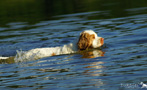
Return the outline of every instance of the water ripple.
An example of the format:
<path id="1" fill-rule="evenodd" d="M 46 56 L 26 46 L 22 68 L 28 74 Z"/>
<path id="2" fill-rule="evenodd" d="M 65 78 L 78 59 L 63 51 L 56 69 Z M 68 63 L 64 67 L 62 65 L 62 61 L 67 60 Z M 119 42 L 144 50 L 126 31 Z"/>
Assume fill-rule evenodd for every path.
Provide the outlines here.
<path id="1" fill-rule="evenodd" d="M 25 89 L 29 87 L 33 89 L 55 89 L 59 88 L 66 89 L 77 89 L 81 87 L 86 87 L 82 89 L 85 89 L 93 87 L 97 88 L 104 87 L 102 88 L 116 86 L 120 83 L 127 82 L 136 82 L 145 81 L 146 75 L 146 52 L 147 42 L 146 38 L 147 20 L 147 15 L 145 14 L 133 15 L 125 17 L 114 18 L 106 19 L 98 19 L 92 20 L 91 18 L 101 13 L 105 14 L 109 14 L 111 13 L 108 11 L 102 12 L 100 11 L 96 12 L 89 12 L 57 16 L 56 18 L 61 18 L 56 20 L 42 21 L 30 26 L 27 22 L 16 22 L 7 24 L 9 27 L 0 27 L 0 31 L 3 31 L 0 34 L 0 55 L 5 56 L 14 56 L 16 52 L 15 51 L 20 49 L 24 50 L 28 50 L 33 48 L 44 47 L 61 46 L 71 42 L 78 36 L 80 32 L 86 29 L 93 29 L 100 36 L 105 37 L 105 44 L 102 49 L 97 52 L 105 52 L 104 57 L 100 57 L 90 58 L 81 54 L 77 54 L 65 55 L 50 57 L 45 58 L 34 61 L 23 62 L 19 63 L 15 63 L 12 61 L 0 61 L 3 64 L 0 64 L 0 79 L 1 83 L 0 87 L 3 89 L 18 89 L 22 88 Z M 127 11 L 132 13 L 135 9 L 127 9 Z M 9 62 L 11 64 L 5 64 Z"/>

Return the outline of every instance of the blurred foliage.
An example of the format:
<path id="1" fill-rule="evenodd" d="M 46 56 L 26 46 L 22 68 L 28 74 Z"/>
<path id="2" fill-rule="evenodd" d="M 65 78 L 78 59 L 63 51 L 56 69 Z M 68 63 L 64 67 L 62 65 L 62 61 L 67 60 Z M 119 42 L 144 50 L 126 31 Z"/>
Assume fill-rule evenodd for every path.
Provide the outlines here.
<path id="1" fill-rule="evenodd" d="M 114 17 L 128 16 L 127 15 L 127 13 L 125 9 L 136 8 L 143 7 L 147 7 L 147 0 L 0 0 L 0 26 L 6 24 L 10 22 L 28 22 L 33 23 L 42 20 L 47 20 L 52 19 L 52 16 L 60 15 L 65 14 L 77 13 L 82 12 L 99 11 L 110 10 L 110 13 L 109 18 Z M 99 16 L 99 18 L 103 18 L 105 16 L 101 15 L 103 16 Z"/>

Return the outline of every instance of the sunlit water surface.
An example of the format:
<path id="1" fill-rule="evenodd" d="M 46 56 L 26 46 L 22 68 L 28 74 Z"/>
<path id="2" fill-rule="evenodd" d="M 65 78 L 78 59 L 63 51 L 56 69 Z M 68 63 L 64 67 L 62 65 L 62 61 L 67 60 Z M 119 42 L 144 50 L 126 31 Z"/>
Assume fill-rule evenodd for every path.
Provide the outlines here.
<path id="1" fill-rule="evenodd" d="M 109 15 L 109 11 L 97 11 L 95 12 L 86 12 L 82 13 L 70 14 L 55 16 L 55 20 L 41 21 L 35 24 L 31 25 L 26 22 L 16 22 L 8 23 L 6 27 L 0 27 L 0 56 L 13 56 L 16 54 L 16 50 L 29 50 L 34 48 L 49 47 L 61 46 L 65 44 L 71 43 L 83 30 L 88 29 L 93 29 L 100 36 L 105 38 L 105 43 L 101 50 L 96 50 L 99 51 L 105 52 L 104 56 L 91 58 L 80 54 L 79 53 L 73 54 L 48 57 L 33 61 L 27 61 L 19 63 L 15 63 L 11 61 L 1 61 L 0 68 L 0 90 L 18 90 L 16 89 L 26 90 L 31 89 L 54 90 L 58 89 L 63 90 L 77 90 L 81 89 L 83 90 L 87 89 L 94 90 L 124 90 L 128 90 L 129 87 L 124 85 L 132 84 L 131 89 L 141 89 L 138 87 L 133 88 L 133 85 L 142 82 L 147 83 L 147 37 L 147 14 L 132 15 L 125 17 L 105 19 L 98 19 L 92 18 L 101 14 L 105 14 Z M 134 13 L 137 11 L 133 9 L 126 9 L 130 13 Z"/>

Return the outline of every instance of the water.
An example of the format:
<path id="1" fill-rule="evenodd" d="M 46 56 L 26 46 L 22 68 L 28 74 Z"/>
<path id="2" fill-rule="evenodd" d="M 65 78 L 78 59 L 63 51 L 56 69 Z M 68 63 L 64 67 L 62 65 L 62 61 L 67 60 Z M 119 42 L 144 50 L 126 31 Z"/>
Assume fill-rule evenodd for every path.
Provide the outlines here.
<path id="1" fill-rule="evenodd" d="M 29 20 L 22 20 L 25 18 L 19 20 L 7 22 L 5 21 L 0 21 L 6 24 L 1 24 L 0 29 L 0 56 L 13 56 L 16 54 L 16 50 L 29 50 L 34 48 L 49 47 L 61 46 L 72 42 L 78 36 L 81 31 L 88 29 L 93 29 L 101 37 L 105 38 L 105 43 L 101 50 L 94 49 L 92 51 L 96 51 L 100 55 L 96 57 L 91 58 L 87 56 L 91 51 L 88 51 L 84 52 L 86 56 L 78 53 L 66 55 L 62 55 L 50 57 L 43 58 L 38 60 L 21 62 L 22 63 L 14 63 L 14 61 L 10 60 L 5 61 L 3 60 L 0 61 L 0 89 L 5 90 L 37 90 L 35 89 L 44 90 L 94 90 L 139 90 L 143 90 L 139 84 L 142 82 L 147 83 L 147 43 L 147 7 L 143 6 L 137 7 L 130 7 L 124 8 L 120 11 L 116 9 L 118 13 L 113 14 L 113 7 L 108 10 L 82 11 L 84 8 L 80 11 L 76 11 L 76 13 L 69 12 L 68 14 L 59 13 L 51 15 L 49 20 L 44 20 L 41 16 L 39 20 L 30 22 Z M 114 3 L 107 2 L 103 7 L 114 6 L 119 2 Z M 104 56 L 99 56 L 103 53 L 100 52 L 105 52 Z M 123 15 L 119 14 L 119 13 L 123 13 Z M 121 12 L 124 11 L 125 13 Z"/>

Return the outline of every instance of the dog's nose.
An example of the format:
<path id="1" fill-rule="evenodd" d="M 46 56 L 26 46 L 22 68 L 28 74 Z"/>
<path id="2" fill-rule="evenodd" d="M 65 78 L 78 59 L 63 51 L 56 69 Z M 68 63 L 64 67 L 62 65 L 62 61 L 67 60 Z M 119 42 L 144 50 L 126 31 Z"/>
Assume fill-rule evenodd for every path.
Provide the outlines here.
<path id="1" fill-rule="evenodd" d="M 104 43 L 104 38 L 100 38 L 100 42 L 102 46 Z"/>

